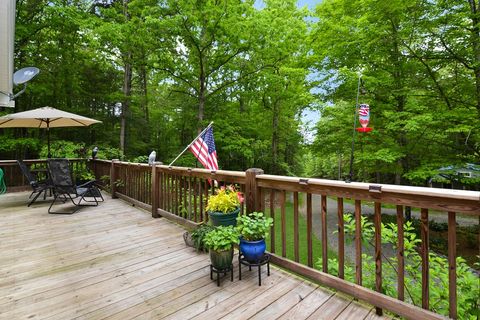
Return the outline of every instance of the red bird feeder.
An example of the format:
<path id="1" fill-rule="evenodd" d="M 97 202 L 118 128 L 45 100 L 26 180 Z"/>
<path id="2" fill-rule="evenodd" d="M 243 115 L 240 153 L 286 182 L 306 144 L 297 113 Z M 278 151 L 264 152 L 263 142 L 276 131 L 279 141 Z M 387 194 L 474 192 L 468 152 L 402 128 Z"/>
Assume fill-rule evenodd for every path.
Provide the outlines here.
<path id="1" fill-rule="evenodd" d="M 359 121 L 362 127 L 354 129 L 359 132 L 369 132 L 373 130 L 372 128 L 368 127 L 370 116 L 369 105 L 367 104 L 361 104 L 358 111 Z"/>

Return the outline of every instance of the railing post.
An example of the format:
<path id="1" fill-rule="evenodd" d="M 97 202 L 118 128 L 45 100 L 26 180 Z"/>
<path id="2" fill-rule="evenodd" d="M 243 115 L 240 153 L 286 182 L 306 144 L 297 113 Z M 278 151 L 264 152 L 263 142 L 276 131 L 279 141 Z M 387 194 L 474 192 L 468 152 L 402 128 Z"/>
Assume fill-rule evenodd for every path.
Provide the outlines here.
<path id="1" fill-rule="evenodd" d="M 112 199 L 113 199 L 117 198 L 115 193 L 116 191 L 116 185 L 115 181 L 116 181 L 115 162 L 119 161 L 119 159 L 112 159 L 111 163 L 110 174 L 110 183 L 111 193 Z"/>
<path id="2" fill-rule="evenodd" d="M 260 199 L 259 192 L 257 184 L 256 176 L 265 173 L 262 169 L 255 168 L 251 168 L 246 171 L 245 195 L 246 206 L 246 210 L 247 214 L 257 211 L 261 211 Z"/>
<path id="3" fill-rule="evenodd" d="M 152 166 L 151 187 L 152 196 L 151 194 L 152 204 L 152 217 L 155 218 L 159 218 L 160 216 L 157 211 L 158 203 L 159 203 L 158 199 L 159 191 L 158 193 L 159 187 L 159 185 L 157 180 L 157 176 L 156 163 L 154 162 Z"/>

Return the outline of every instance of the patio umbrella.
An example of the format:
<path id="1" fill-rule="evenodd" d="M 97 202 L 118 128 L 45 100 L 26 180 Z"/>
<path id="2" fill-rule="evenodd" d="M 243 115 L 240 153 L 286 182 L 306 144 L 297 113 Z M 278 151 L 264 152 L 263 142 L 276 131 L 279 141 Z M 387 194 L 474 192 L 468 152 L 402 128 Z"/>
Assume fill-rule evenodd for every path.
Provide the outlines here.
<path id="1" fill-rule="evenodd" d="M 50 138 L 49 129 L 56 127 L 71 127 L 88 126 L 97 123 L 102 123 L 100 121 L 49 107 L 45 107 L 36 109 L 7 115 L 0 117 L 0 128 L 28 127 L 31 128 L 47 128 L 48 158 L 51 158 L 50 149 Z"/>

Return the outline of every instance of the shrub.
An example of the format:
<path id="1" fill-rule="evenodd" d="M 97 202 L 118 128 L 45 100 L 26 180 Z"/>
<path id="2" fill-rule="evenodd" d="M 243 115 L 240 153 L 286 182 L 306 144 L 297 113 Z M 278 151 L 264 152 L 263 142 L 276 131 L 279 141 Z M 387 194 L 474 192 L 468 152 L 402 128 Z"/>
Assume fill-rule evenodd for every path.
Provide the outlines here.
<path id="1" fill-rule="evenodd" d="M 411 222 L 405 222 L 404 228 L 405 288 L 405 301 L 421 307 L 422 299 L 422 289 L 421 271 L 422 258 L 417 250 L 421 242 L 417 235 Z M 479 278 L 468 266 L 465 260 L 461 257 L 456 257 L 457 277 L 457 305 L 458 319 L 477 319 L 480 305 L 480 293 Z M 448 259 L 430 251 L 429 255 L 430 289 L 430 309 L 434 312 L 448 316 L 449 307 L 448 302 L 449 289 L 448 276 Z M 397 297 L 397 268 L 398 262 L 396 257 L 387 257 L 383 256 L 382 260 L 387 263 L 382 263 L 382 292 L 392 297 Z M 375 289 L 375 261 L 373 256 L 362 253 L 363 286 L 371 289 Z M 388 244 L 397 249 L 398 228 L 396 223 L 381 224 L 382 244 Z M 368 221 L 363 215 L 361 219 L 362 231 L 362 243 L 373 248 L 374 227 L 372 223 Z M 344 214 L 346 241 L 353 241 L 355 232 L 355 221 L 352 214 Z M 354 282 L 355 269 L 346 263 L 345 268 L 345 280 Z M 334 275 L 338 274 L 338 259 L 329 259 L 328 272 Z M 315 265 L 322 266 L 321 257 Z"/>

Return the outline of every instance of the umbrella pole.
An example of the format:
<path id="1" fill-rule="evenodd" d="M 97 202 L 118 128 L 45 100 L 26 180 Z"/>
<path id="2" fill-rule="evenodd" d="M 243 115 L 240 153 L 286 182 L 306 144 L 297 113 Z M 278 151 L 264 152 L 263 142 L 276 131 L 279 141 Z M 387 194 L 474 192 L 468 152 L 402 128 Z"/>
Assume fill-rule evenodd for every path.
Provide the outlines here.
<path id="1" fill-rule="evenodd" d="M 47 146 L 48 150 L 47 157 L 49 159 L 51 158 L 50 147 L 50 140 L 49 123 L 51 121 L 47 120 Z"/>

